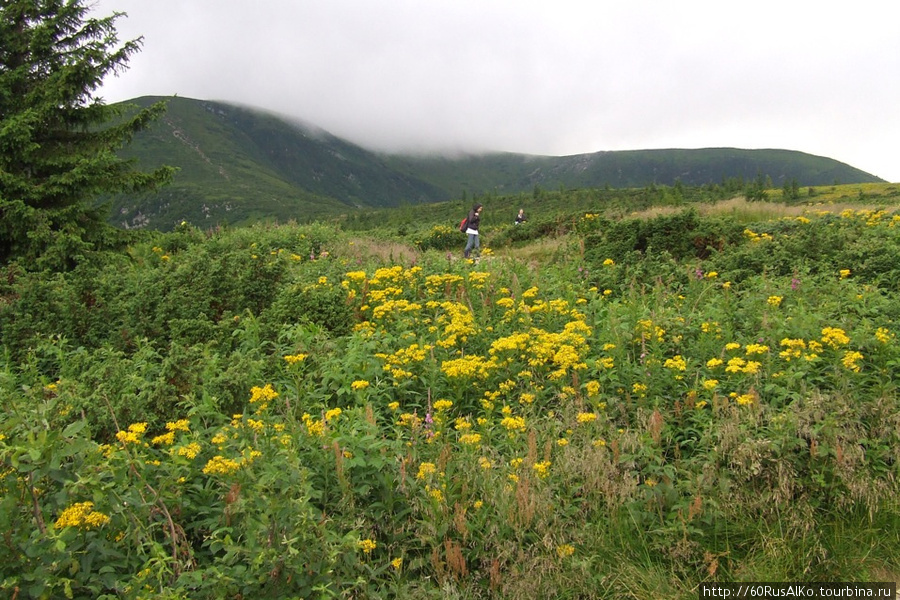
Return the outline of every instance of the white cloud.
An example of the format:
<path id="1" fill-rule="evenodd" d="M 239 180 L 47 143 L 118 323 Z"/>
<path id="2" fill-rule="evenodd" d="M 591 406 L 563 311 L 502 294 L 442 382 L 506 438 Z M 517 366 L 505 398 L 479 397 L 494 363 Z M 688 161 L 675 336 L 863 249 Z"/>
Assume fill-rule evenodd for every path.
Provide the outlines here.
<path id="1" fill-rule="evenodd" d="M 892 181 L 900 181 L 900 163 L 893 148 L 900 132 L 896 100 L 900 95 L 900 38 L 895 31 L 900 5 L 871 0 L 842 4 L 761 0 L 754 2 L 639 0 L 628 2 L 473 0 L 383 0 L 259 0 L 99 0 L 96 13 L 128 12 L 118 23 L 121 40 L 144 35 L 144 46 L 123 76 L 108 81 L 102 92 L 109 102 L 145 95 L 173 95 L 240 102 L 296 116 L 360 144 L 381 149 L 489 149 L 540 154 L 569 154 L 619 149 L 729 146 L 751 148 L 785 148 L 831 157 Z"/>

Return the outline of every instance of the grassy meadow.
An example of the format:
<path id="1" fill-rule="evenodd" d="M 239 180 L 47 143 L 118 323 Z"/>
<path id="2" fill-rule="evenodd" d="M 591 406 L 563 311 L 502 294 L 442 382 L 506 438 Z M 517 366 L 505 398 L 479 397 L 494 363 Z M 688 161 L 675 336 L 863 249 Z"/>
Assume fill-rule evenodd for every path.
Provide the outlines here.
<path id="1" fill-rule="evenodd" d="M 541 197 L 487 200 L 480 259 L 461 259 L 465 238 L 450 219 L 388 222 L 381 230 L 352 230 L 333 223 L 287 224 L 204 230 L 185 222 L 173 232 L 138 235 L 126 249 L 85 256 L 72 272 L 50 274 L 7 264 L 0 282 L 0 400 L 0 589 L 6 598 L 696 598 L 702 581 L 900 581 L 900 398 L 894 376 L 900 357 L 900 208 L 896 193 L 855 190 L 826 199 L 825 188 L 800 203 L 744 201 L 587 204 L 570 213 L 538 214 Z M 526 202 L 537 217 L 518 227 L 490 218 Z"/>

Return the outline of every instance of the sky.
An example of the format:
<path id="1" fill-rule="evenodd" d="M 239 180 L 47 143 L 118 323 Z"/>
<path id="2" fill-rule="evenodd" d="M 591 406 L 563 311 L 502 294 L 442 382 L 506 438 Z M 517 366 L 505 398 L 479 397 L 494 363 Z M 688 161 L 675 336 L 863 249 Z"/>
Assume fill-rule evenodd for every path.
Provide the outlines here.
<path id="1" fill-rule="evenodd" d="M 115 23 L 120 42 L 143 37 L 142 51 L 131 56 L 126 71 L 108 78 L 96 93 L 109 103 L 150 95 L 223 101 L 256 107 L 301 120 L 370 149 L 391 152 L 431 152 L 454 153 L 496 151 L 559 156 L 613 150 L 726 147 L 787 149 L 833 158 L 894 183 L 900 180 L 900 2 L 881 0 L 838 2 L 801 0 L 232 0 L 91 0 L 95 17 L 125 12 Z"/>

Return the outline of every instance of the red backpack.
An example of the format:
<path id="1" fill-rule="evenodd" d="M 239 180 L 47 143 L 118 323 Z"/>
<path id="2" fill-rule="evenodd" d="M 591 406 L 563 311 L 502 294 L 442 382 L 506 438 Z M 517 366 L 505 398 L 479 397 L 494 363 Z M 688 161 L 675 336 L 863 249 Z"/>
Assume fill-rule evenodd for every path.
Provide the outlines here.
<path id="1" fill-rule="evenodd" d="M 464 233 L 467 229 L 467 224 L 468 218 L 466 217 L 460 222 L 459 226 L 459 230 Z"/>

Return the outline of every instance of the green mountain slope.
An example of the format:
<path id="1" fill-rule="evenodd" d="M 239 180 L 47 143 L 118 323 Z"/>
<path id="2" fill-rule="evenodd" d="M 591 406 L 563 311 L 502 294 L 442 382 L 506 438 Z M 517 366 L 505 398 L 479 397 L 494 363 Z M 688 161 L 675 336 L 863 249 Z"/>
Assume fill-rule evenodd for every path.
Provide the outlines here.
<path id="1" fill-rule="evenodd" d="M 413 201 L 428 202 L 449 198 L 445 192 L 421 181 L 405 177 L 385 165 L 377 155 L 326 133 L 261 111 L 222 103 L 201 101 L 175 97 L 169 99 L 166 114 L 147 131 L 140 133 L 121 155 L 135 160 L 141 169 L 147 169 L 163 164 L 177 166 L 180 170 L 172 184 L 157 194 L 138 196 L 122 196 L 112 199 L 113 223 L 126 227 L 148 226 L 165 230 L 185 219 L 195 224 L 242 223 L 266 218 L 305 221 L 348 211 L 355 207 L 378 207 Z M 146 96 L 130 103 L 144 106 L 161 99 Z"/>
<path id="2" fill-rule="evenodd" d="M 309 125 L 255 109 L 223 103 L 169 97 L 167 114 L 121 153 L 145 170 L 165 163 L 180 168 L 173 184 L 156 194 L 139 196 L 123 195 L 110 200 L 113 210 L 111 222 L 123 227 L 151 227 L 168 231 L 183 219 L 198 225 L 241 224 L 263 219 L 308 221 L 365 208 L 387 207 L 443 201 L 466 194 L 517 193 L 535 188 L 643 187 L 650 185 L 703 185 L 733 178 L 752 180 L 759 174 L 770 177 L 775 186 L 794 179 L 802 186 L 879 182 L 878 178 L 840 162 L 795 151 L 730 149 L 616 151 L 557 157 L 502 153 L 450 157 L 386 155 L 368 150 Z M 141 107 L 161 99 L 156 97 L 144 97 L 129 102 Z"/>
<path id="3" fill-rule="evenodd" d="M 516 154 L 492 154 L 451 159 L 439 157 L 393 157 L 387 161 L 389 165 L 449 190 L 516 192 L 531 190 L 537 185 L 545 189 L 604 187 L 623 188 L 644 187 L 650 185 L 672 185 L 676 182 L 697 186 L 720 182 L 730 178 L 741 178 L 749 182 L 760 174 L 770 177 L 774 185 L 780 187 L 786 181 L 796 180 L 800 186 L 819 186 L 840 183 L 872 183 L 883 181 L 863 171 L 831 159 L 789 150 L 751 150 L 731 148 L 709 148 L 705 149 L 674 149 L 601 152 L 560 157 L 535 156 Z"/>

